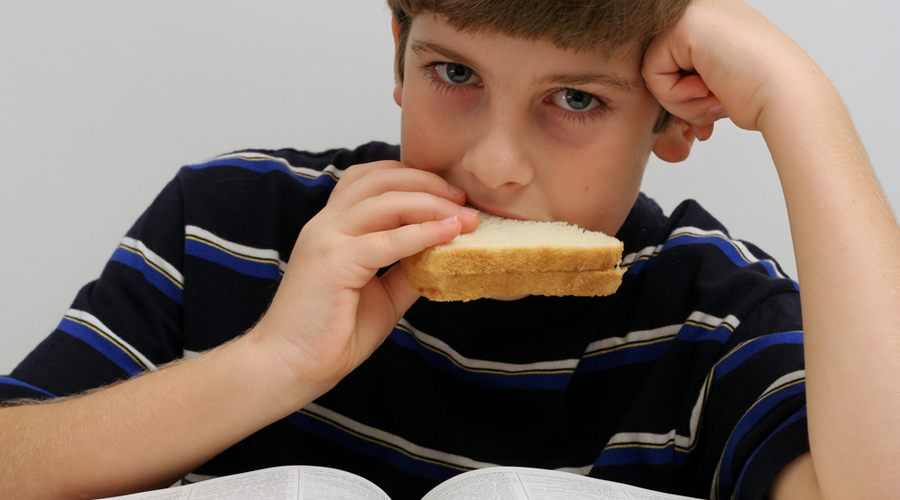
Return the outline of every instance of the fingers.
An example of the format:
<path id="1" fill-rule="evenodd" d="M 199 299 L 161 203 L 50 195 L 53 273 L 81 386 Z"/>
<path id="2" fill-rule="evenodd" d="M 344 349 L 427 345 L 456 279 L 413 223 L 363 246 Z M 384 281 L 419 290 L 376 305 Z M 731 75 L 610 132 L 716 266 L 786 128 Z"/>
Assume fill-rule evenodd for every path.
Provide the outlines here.
<path id="1" fill-rule="evenodd" d="M 353 166 L 347 169 L 329 199 L 329 205 L 334 209 L 342 210 L 363 200 L 377 196 L 390 191 L 424 192 L 461 205 L 465 202 L 465 192 L 451 185 L 439 176 L 429 172 L 409 168 L 398 162 L 384 161 Z"/>
<path id="2" fill-rule="evenodd" d="M 329 202 L 316 219 L 325 224 L 313 224 L 323 231 L 310 229 L 309 234 L 318 234 L 316 249 L 331 248 L 348 262 L 352 262 L 366 272 L 377 270 L 431 246 L 449 241 L 460 233 L 474 230 L 479 220 L 476 210 L 464 206 L 465 193 L 452 186 L 439 176 L 429 172 L 407 168 L 397 162 L 377 162 L 352 167 L 346 171 Z"/>
<path id="3" fill-rule="evenodd" d="M 674 41 L 671 32 L 660 36 L 651 46 L 646 53 L 642 73 L 646 86 L 666 110 L 695 128 L 695 135 L 699 138 L 705 134 L 696 128 L 709 126 L 716 121 L 727 117 L 727 113 L 719 100 L 711 91 L 702 77 L 694 72 L 693 63 L 685 48 L 671 45 Z"/>
<path id="4" fill-rule="evenodd" d="M 395 265 L 380 277 L 380 283 L 391 307 L 391 309 L 384 314 L 393 314 L 388 319 L 389 324 L 393 326 L 401 319 L 406 312 L 421 296 L 409 283 L 400 265 Z"/>
<path id="5" fill-rule="evenodd" d="M 686 121 L 676 117 L 675 120 L 675 124 L 682 123 L 690 129 L 693 135 L 693 137 L 702 142 L 708 140 L 712 135 L 714 128 L 714 124 L 711 123 L 707 125 L 702 126 L 698 126 Z"/>
<path id="6" fill-rule="evenodd" d="M 460 234 L 465 226 L 474 227 L 477 223 L 477 213 L 469 213 L 467 208 L 458 207 L 455 213 L 436 220 L 431 217 L 441 217 L 443 210 L 427 211 L 420 215 L 391 214 L 389 210 L 370 212 L 375 218 L 364 221 L 360 228 L 384 226 L 381 230 L 373 231 L 363 231 L 356 237 L 353 250 L 347 249 L 354 254 L 349 257 L 361 267 L 374 270 L 385 267 L 401 259 L 432 246 L 448 242 Z M 401 221 L 403 224 L 389 224 L 378 219 L 377 213 L 383 213 L 386 220 Z"/>
<path id="7" fill-rule="evenodd" d="M 477 210 L 462 206 L 429 193 L 414 192 L 390 191 L 374 197 L 365 199 L 343 211 L 337 222 L 339 230 L 349 235 L 356 236 L 398 228 L 406 225 L 419 224 L 430 221 L 439 221 L 452 217 L 459 217 L 464 232 L 472 231 L 477 223 Z"/>

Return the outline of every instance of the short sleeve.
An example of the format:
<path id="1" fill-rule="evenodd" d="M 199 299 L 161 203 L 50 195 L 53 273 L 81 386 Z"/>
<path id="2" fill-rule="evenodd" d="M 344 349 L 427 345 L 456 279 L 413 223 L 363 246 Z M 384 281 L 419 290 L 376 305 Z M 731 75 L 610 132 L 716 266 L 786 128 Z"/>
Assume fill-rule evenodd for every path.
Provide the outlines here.
<path id="1" fill-rule="evenodd" d="M 156 369 L 159 365 L 173 360 L 181 356 L 184 291 L 182 274 L 184 239 L 183 203 L 180 183 L 177 177 L 167 185 L 127 233 L 110 257 L 99 278 L 83 287 L 54 331 L 43 341 L 6 377 L 0 377 L 0 400 L 24 398 L 42 399 L 75 394 Z"/>
<path id="2" fill-rule="evenodd" d="M 710 498 L 762 499 L 771 483 L 783 467 L 809 450 L 806 415 L 805 378 L 803 355 L 803 335 L 799 323 L 799 294 L 785 291 L 770 297 L 743 319 L 710 374 L 705 418 L 711 420 L 706 437 L 713 445 L 709 448 L 716 451 L 709 459 L 714 462 L 715 471 Z"/>

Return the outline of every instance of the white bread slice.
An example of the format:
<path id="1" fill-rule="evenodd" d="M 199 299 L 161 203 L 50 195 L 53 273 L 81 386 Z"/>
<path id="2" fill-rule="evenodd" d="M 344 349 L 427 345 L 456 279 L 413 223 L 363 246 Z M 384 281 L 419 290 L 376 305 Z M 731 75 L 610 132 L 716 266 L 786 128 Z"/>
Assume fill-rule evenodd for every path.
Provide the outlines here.
<path id="1" fill-rule="evenodd" d="M 411 285 L 429 299 L 438 301 L 457 300 L 467 301 L 479 298 L 529 294 L 536 295 L 558 295 L 600 296 L 614 293 L 621 282 L 623 270 L 618 267 L 621 262 L 623 245 L 619 240 L 599 232 L 588 231 L 562 222 L 522 221 L 481 213 L 481 221 L 476 231 L 460 235 L 449 243 L 432 247 L 400 261 Z"/>

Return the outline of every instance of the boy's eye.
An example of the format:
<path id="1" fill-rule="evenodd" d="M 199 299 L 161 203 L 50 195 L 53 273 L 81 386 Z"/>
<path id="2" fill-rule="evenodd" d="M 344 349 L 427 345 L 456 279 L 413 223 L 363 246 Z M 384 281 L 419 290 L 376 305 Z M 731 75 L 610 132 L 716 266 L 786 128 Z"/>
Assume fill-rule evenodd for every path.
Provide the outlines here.
<path id="1" fill-rule="evenodd" d="M 602 101 L 595 96 L 589 93 L 574 89 L 562 89 L 549 96 L 552 103 L 566 110 L 581 113 L 590 111 L 601 105 Z"/>
<path id="2" fill-rule="evenodd" d="M 435 65 L 435 71 L 442 80 L 449 84 L 455 85 L 476 84 L 480 84 L 480 78 L 476 76 L 471 68 L 457 63 L 440 63 Z"/>

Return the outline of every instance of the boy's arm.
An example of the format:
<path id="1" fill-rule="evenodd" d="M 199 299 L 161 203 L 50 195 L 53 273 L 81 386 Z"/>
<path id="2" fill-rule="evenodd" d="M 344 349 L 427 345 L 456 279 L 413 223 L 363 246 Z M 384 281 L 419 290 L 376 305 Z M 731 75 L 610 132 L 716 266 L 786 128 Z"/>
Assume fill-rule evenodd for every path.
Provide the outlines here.
<path id="1" fill-rule="evenodd" d="M 92 393 L 55 402 L 14 406 L 0 409 L 0 498 L 77 498 L 106 496 L 168 485 L 244 437 L 297 410 L 332 387 L 373 352 L 419 295 L 410 287 L 398 266 L 378 278 L 376 272 L 401 258 L 455 237 L 460 231 L 471 231 L 478 222 L 473 210 L 462 208 L 466 196 L 432 173 L 405 168 L 393 161 L 348 168 L 324 209 L 306 225 L 300 235 L 275 298 L 267 313 L 251 331 L 234 341 L 195 358 Z"/>
<path id="2" fill-rule="evenodd" d="M 667 109 L 709 135 L 712 122 L 726 114 L 738 127 L 763 133 L 783 186 L 795 252 L 802 300 L 806 359 L 808 424 L 811 452 L 784 470 L 772 488 L 774 498 L 801 498 L 800 490 L 810 498 L 896 498 L 900 491 L 900 394 L 900 276 L 900 229 L 874 174 L 843 102 L 822 72 L 800 47 L 740 0 L 696 0 L 674 28 L 660 36 L 646 54 L 644 74 L 648 86 Z"/>

